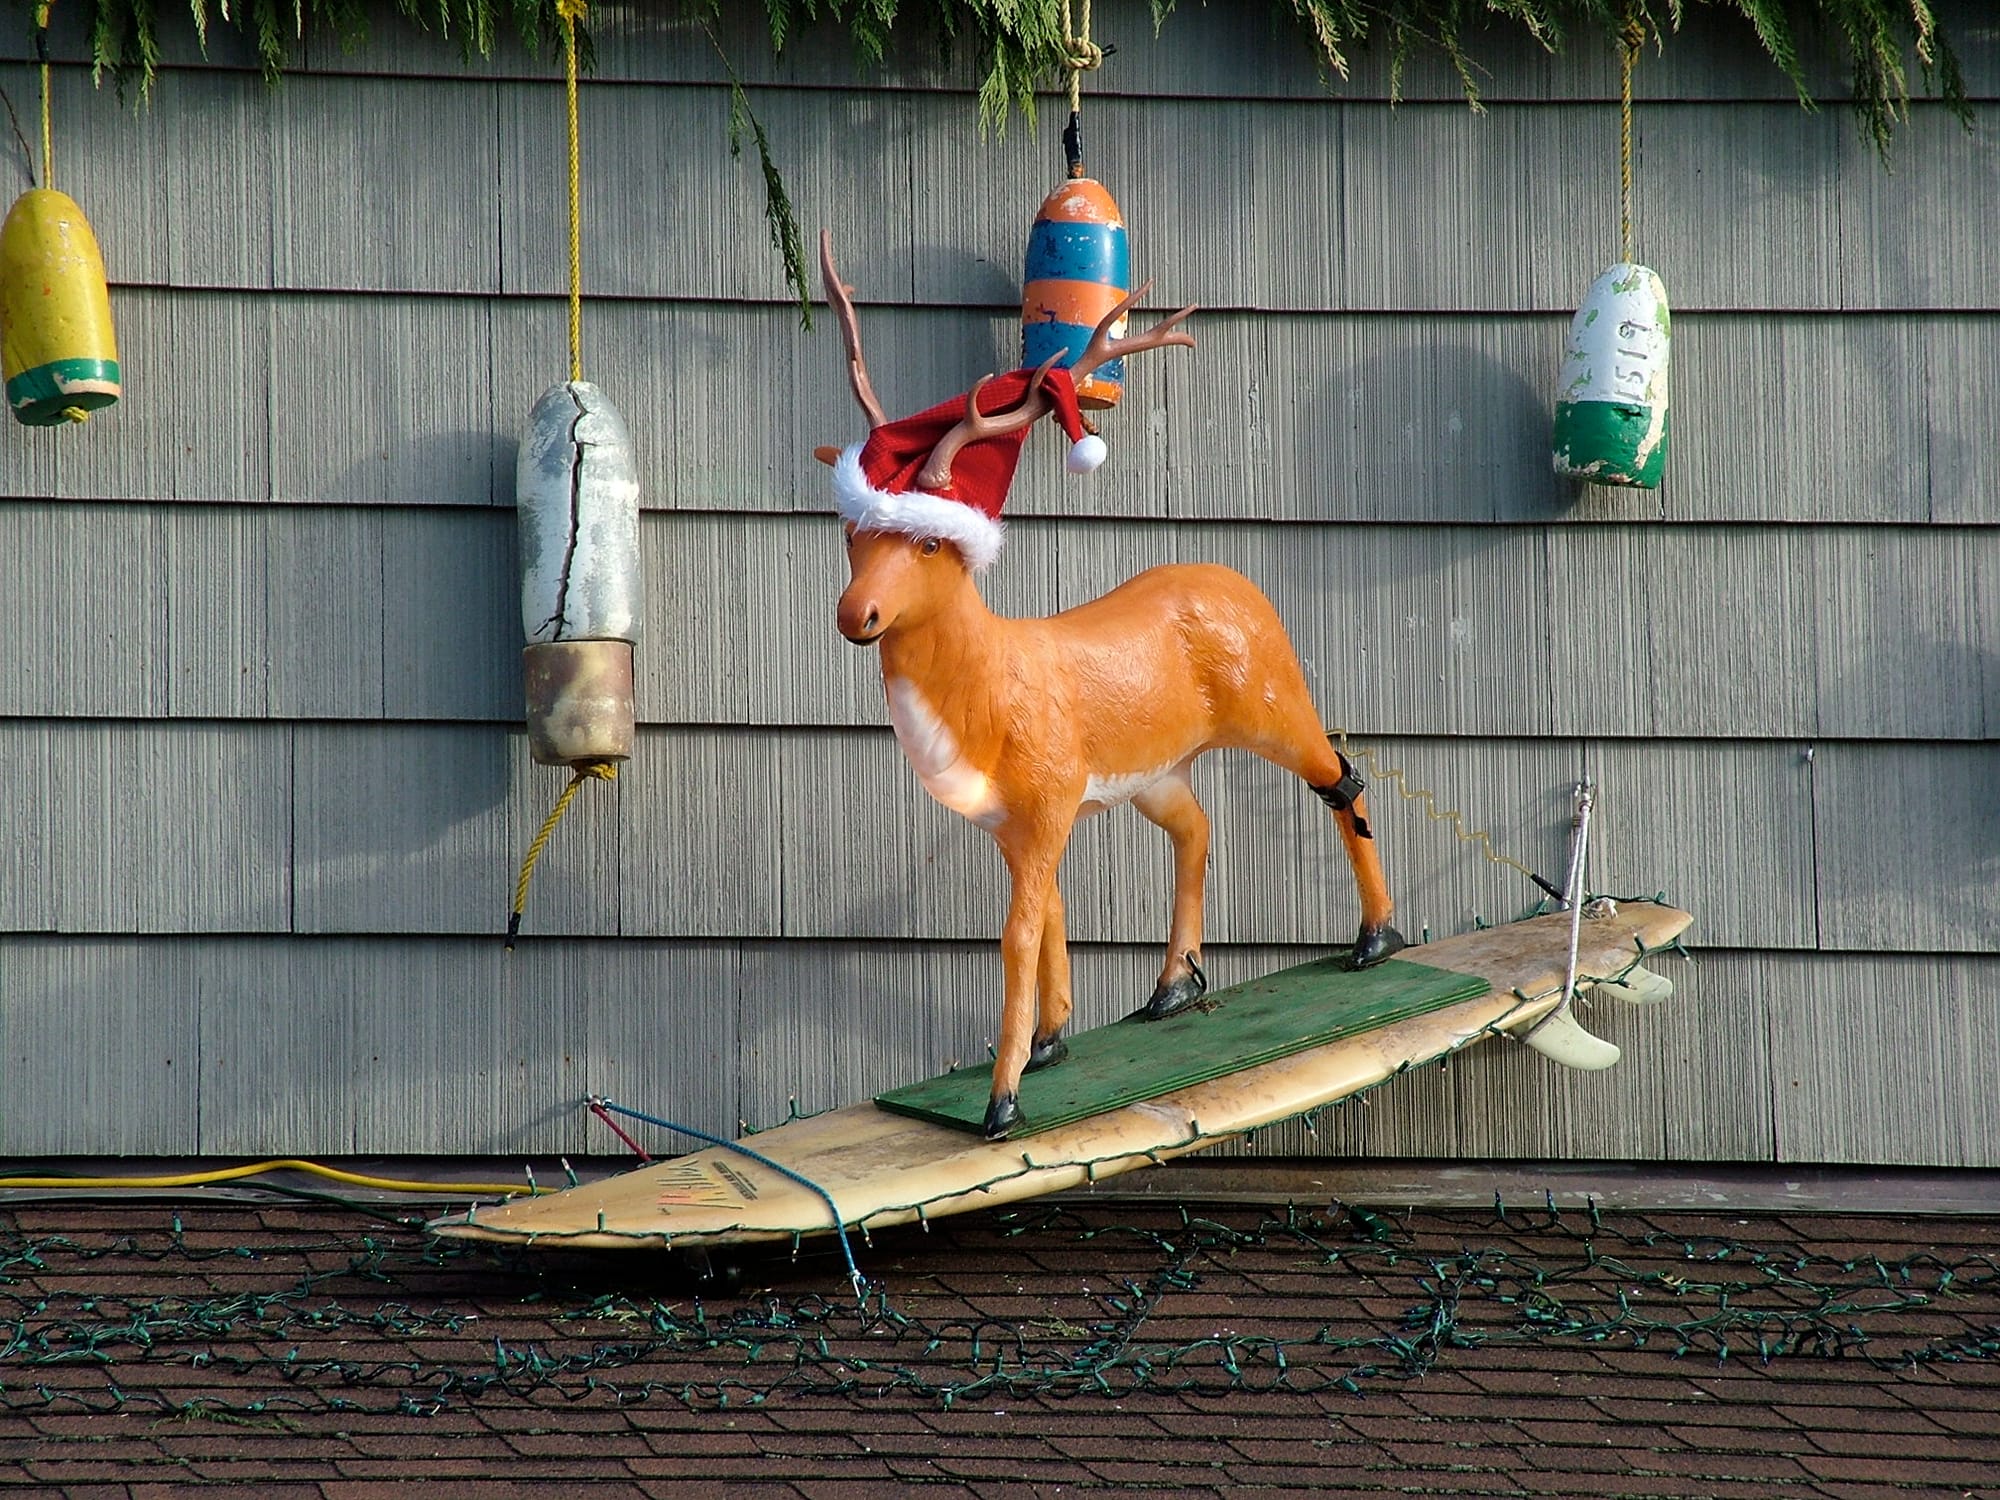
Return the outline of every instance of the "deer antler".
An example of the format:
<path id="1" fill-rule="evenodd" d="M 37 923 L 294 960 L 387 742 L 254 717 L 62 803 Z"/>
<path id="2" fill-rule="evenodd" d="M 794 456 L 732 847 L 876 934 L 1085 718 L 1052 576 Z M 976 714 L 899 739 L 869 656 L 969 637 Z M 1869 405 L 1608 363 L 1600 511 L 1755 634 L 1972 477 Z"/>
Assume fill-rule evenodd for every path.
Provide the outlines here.
<path id="1" fill-rule="evenodd" d="M 1099 321 L 1083 353 L 1070 368 L 1073 377 L 1079 381 L 1105 363 L 1135 353 L 1170 345 L 1196 347 L 1192 336 L 1177 327 L 1197 310 L 1197 305 L 1190 305 L 1169 316 L 1144 333 L 1117 339 L 1111 338 L 1111 330 L 1153 286 L 1150 280 L 1124 298 Z"/>
<path id="2" fill-rule="evenodd" d="M 833 258 L 830 229 L 823 229 L 821 236 L 821 262 L 828 301 L 839 318 L 849 365 L 850 380 L 857 400 L 868 418 L 871 429 L 886 425 L 887 419 L 872 389 L 861 351 L 857 317 L 851 299 L 852 288 L 845 285 L 837 272 Z"/>
<path id="3" fill-rule="evenodd" d="M 937 442 L 917 480 L 924 490 L 937 491 L 950 485 L 952 462 L 963 447 L 972 442 L 1013 433 L 1031 425 L 1051 408 L 1042 395 L 1042 384 L 1060 356 L 1061 350 L 1051 356 L 1037 369 L 1021 402 L 1009 411 L 992 415 L 981 413 L 978 404 L 980 393 L 993 376 L 982 377 L 967 395 L 966 416 Z"/>
<path id="4" fill-rule="evenodd" d="M 989 377 L 975 385 L 967 400 L 967 415 L 934 448 L 917 480 L 927 490 L 938 491 L 950 483 L 951 462 L 967 443 L 1012 432 L 1032 424 L 1052 408 L 1041 387 L 1049 371 L 1060 360 L 1062 350 L 1050 356 L 1037 371 L 1025 397 L 1012 411 L 990 418 L 977 410 L 977 396 Z M 1083 353 L 1068 370 L 1078 381 L 1111 359 L 1170 345 L 1195 347 L 1195 338 L 1177 327 L 1197 310 L 1197 305 L 1188 306 L 1166 318 L 1145 333 L 1113 340 L 1110 330 L 1153 285 L 1151 280 L 1124 298 L 1098 322 Z"/>

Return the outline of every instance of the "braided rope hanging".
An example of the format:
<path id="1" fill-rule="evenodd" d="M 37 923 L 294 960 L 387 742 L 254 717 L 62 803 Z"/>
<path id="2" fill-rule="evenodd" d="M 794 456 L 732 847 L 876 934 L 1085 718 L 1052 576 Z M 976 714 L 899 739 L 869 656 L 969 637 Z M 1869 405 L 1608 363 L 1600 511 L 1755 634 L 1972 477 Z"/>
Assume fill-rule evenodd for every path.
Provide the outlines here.
<path id="1" fill-rule="evenodd" d="M 1634 131 L 1633 80 L 1638 52 L 1650 33 L 1635 3 L 1617 34 L 1620 57 L 1618 176 L 1618 261 L 1592 284 L 1573 321 L 1558 382 L 1552 440 L 1555 473 L 1584 484 L 1652 489 L 1661 483 L 1668 447 L 1671 316 L 1661 276 L 1637 260 L 1634 207 Z"/>
<path id="2" fill-rule="evenodd" d="M 1101 67 L 1105 57 L 1104 49 L 1091 41 L 1091 0 L 1081 0 L 1081 28 L 1073 23 L 1070 0 L 1064 0 L 1063 15 L 1063 67 L 1066 73 L 1071 113 L 1073 117 L 1081 113 L 1081 73 Z"/>
<path id="3" fill-rule="evenodd" d="M 535 868 L 547 844 L 581 786 L 588 780 L 616 781 L 617 765 L 612 761 L 591 761 L 578 766 L 530 845 L 518 873 L 505 944 L 510 952 L 514 946 L 524 913 L 528 888 Z"/>
<path id="4" fill-rule="evenodd" d="M 1644 27 L 1635 15 L 1628 19 L 1622 31 L 1620 145 L 1620 237 L 1622 261 L 1633 264 L 1636 260 L 1632 205 L 1633 169 L 1633 75 L 1639 49 L 1647 36 Z"/>
<path id="5" fill-rule="evenodd" d="M 51 99 L 51 65 L 48 47 L 48 35 L 52 0 L 42 0 L 37 12 L 35 42 L 39 66 L 42 163 L 42 188 L 54 188 L 52 116 Z"/>
<path id="6" fill-rule="evenodd" d="M 558 0 L 558 9 L 564 28 L 567 146 L 568 238 L 568 328 L 571 381 L 583 380 L 582 334 L 581 185 L 578 62 L 575 27 L 586 11 L 588 0 Z"/>
<path id="7" fill-rule="evenodd" d="M 535 410 L 542 415 L 553 397 L 567 468 L 568 537 L 555 611 L 564 624 L 557 629 L 556 640 L 564 640 L 572 594 L 568 560 L 574 557 L 577 486 L 587 486 L 584 470 L 586 449 L 604 450 L 606 419 L 621 434 L 624 424 L 598 391 L 583 383 L 581 150 L 577 26 L 587 13 L 587 0 L 556 0 L 563 31 L 566 137 L 567 251 L 567 325 L 570 385 L 547 392 Z M 619 764 L 601 742 L 588 750 L 536 747 L 538 761 L 568 765 L 574 773 L 530 845 L 517 874 L 505 945 L 511 951 L 518 936 L 532 874 L 556 827 L 587 780 L 615 782 Z M 625 741 L 615 754 L 630 753 L 628 713 Z M 597 422 L 596 437 L 585 436 L 585 421 Z"/>

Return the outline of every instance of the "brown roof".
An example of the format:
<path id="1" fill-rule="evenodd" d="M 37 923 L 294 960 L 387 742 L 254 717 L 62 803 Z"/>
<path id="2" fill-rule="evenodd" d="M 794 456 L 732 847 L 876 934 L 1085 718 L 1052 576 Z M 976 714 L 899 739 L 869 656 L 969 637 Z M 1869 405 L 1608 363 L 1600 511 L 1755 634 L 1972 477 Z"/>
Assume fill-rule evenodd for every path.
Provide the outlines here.
<path id="1" fill-rule="evenodd" d="M 632 1496 L 698 1483 L 702 1493 L 857 1498 L 921 1483 L 931 1495 L 1326 1493 L 1627 1496 L 2000 1497 L 2000 1219 L 1438 1211 L 1407 1215 L 1094 1203 L 971 1217 L 854 1244 L 878 1292 L 864 1320 L 830 1248 L 699 1266 L 653 1253 L 525 1254 L 426 1241 L 422 1233 L 348 1209 L 90 1202 L 0 1209 L 0 1490 L 139 1497 L 236 1482 L 268 1496 L 365 1497 L 428 1479 L 454 1494 Z"/>

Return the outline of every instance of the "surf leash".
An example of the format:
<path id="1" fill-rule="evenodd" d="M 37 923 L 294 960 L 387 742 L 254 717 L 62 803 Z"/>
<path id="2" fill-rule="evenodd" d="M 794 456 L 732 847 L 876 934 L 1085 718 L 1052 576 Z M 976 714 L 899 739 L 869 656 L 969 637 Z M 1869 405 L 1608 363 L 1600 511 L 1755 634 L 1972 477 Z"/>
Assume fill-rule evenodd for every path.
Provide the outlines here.
<path id="1" fill-rule="evenodd" d="M 1362 763 L 1378 782 L 1392 783 L 1403 800 L 1417 802 L 1430 820 L 1447 824 L 1449 831 L 1462 843 L 1474 845 L 1488 862 L 1514 869 L 1551 898 L 1559 902 L 1566 901 L 1565 893 L 1521 861 L 1495 849 L 1488 831 L 1483 829 L 1467 831 L 1461 809 L 1440 809 L 1434 790 L 1410 786 L 1402 768 L 1382 766 L 1373 749 L 1350 746 L 1348 731 L 1341 725 L 1325 731 L 1344 761 Z"/>

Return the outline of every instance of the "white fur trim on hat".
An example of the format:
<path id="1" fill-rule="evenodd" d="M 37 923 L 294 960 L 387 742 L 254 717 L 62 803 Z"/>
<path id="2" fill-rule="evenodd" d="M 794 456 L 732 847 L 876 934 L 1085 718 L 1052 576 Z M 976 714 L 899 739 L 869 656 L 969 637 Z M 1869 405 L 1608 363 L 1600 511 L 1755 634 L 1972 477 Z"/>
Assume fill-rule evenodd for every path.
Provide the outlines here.
<path id="1" fill-rule="evenodd" d="M 917 538 L 936 537 L 956 543 L 971 570 L 982 571 L 998 557 L 1004 534 L 1004 523 L 991 519 L 965 502 L 922 491 L 889 493 L 874 489 L 868 482 L 858 461 L 862 446 L 859 442 L 844 450 L 834 468 L 834 485 L 837 508 L 841 516 L 859 529 L 893 532 Z"/>

